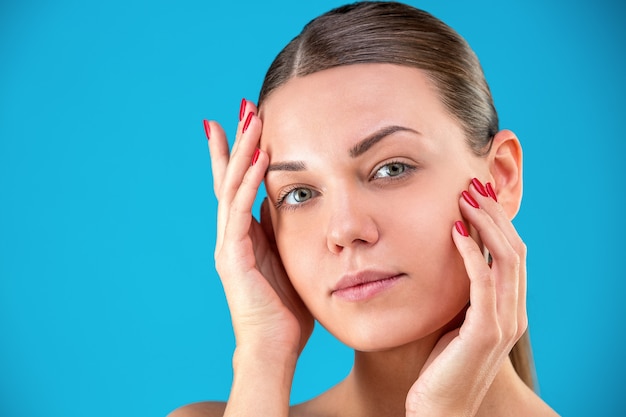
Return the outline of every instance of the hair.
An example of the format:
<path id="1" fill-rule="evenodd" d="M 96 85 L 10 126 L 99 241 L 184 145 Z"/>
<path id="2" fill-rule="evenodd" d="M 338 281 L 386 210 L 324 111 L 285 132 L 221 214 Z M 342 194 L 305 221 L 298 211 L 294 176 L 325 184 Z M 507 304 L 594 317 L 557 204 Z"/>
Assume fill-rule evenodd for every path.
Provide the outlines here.
<path id="1" fill-rule="evenodd" d="M 476 155 L 483 156 L 488 154 L 494 136 L 499 130 L 498 116 L 493 101 L 491 93 L 478 58 L 466 41 L 453 29 L 429 13 L 401 3 L 373 1 L 354 3 L 336 8 L 312 20 L 303 29 L 277 56 L 267 71 L 258 100 L 259 107 L 272 92 L 294 77 L 301 77 L 331 68 L 348 65 L 371 63 L 386 63 L 412 67 L 422 70 L 430 79 L 449 114 L 457 120 L 464 132 L 467 143 Z M 525 332 L 509 354 L 519 376 L 529 387 L 534 388 L 534 368 L 528 332 Z"/>

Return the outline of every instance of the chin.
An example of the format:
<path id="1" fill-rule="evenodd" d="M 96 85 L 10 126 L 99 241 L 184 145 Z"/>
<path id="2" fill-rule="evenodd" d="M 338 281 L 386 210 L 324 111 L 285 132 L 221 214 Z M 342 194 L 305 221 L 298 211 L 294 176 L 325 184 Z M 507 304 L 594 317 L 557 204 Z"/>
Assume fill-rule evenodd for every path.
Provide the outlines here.
<path id="1" fill-rule="evenodd" d="M 394 286 L 363 300 L 350 300 L 331 298 L 320 303 L 318 298 L 306 298 L 314 291 L 302 291 L 303 300 L 313 315 L 324 328 L 342 343 L 358 351 L 369 352 L 385 351 L 423 340 L 429 346 L 437 341 L 441 335 L 459 327 L 463 322 L 469 299 L 469 281 L 464 274 L 448 267 L 444 270 L 432 275 L 438 278 L 427 280 L 410 276 L 397 282 Z M 464 268 L 461 263 L 457 269 Z"/>
<path id="2" fill-rule="evenodd" d="M 400 334 L 393 334 L 389 332 L 382 334 L 379 331 L 374 338 L 374 333 L 356 336 L 352 335 L 344 338 L 337 338 L 343 343 L 350 348 L 360 352 L 383 352 L 388 351 L 417 342 L 429 340 L 433 339 L 437 340 L 439 337 L 439 333 L 436 329 L 434 333 L 414 335 Z"/>
<path id="3" fill-rule="evenodd" d="M 462 322 L 466 309 L 464 304 L 463 308 L 453 308 L 443 314 L 415 320 L 417 314 L 397 316 L 395 317 L 391 314 L 375 314 L 375 318 L 365 314 L 352 320 L 348 317 L 344 317 L 340 320 L 330 319 L 331 324 L 320 321 L 323 326 L 340 341 L 347 346 L 357 351 L 366 352 L 377 352 L 386 351 L 421 341 L 434 345 L 441 335 L 459 326 Z"/>

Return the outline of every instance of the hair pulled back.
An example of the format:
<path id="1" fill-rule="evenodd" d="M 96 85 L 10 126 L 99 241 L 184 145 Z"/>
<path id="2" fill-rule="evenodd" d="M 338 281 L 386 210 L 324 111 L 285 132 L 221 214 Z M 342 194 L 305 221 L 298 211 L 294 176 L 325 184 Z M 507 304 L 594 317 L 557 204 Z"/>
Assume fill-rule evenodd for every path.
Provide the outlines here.
<path id="1" fill-rule="evenodd" d="M 301 77 L 324 70 L 345 65 L 372 63 L 386 63 L 412 67 L 423 70 L 432 81 L 446 109 L 460 124 L 464 131 L 468 144 L 476 155 L 483 156 L 488 153 L 493 137 L 499 130 L 498 117 L 488 85 L 478 58 L 466 41 L 453 29 L 427 12 L 401 3 L 373 1 L 355 3 L 336 8 L 312 20 L 303 29 L 277 56 L 268 70 L 263 83 L 258 101 L 259 108 L 272 92 L 294 77 Z M 534 384 L 534 369 L 529 339 L 527 331 L 511 351 L 510 356 L 517 373 L 531 389 Z"/>
<path id="2" fill-rule="evenodd" d="M 476 55 L 464 39 L 450 27 L 427 12 L 397 2 L 359 2 L 334 9 L 314 19 L 280 52 L 271 65 L 264 79 L 258 102 L 259 106 L 275 90 L 292 78 L 305 76 L 323 70 L 346 65 L 369 63 L 387 63 L 413 67 L 424 71 L 433 82 L 446 109 L 461 124 L 470 147 L 478 155 L 487 154 L 492 139 L 498 130 L 498 117 L 489 88 Z"/>

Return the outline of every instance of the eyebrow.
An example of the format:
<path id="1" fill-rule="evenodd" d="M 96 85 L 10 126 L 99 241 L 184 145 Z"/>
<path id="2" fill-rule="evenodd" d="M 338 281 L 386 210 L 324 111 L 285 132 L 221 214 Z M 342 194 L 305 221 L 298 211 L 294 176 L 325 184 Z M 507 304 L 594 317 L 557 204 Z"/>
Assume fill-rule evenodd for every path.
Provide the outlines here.
<path id="1" fill-rule="evenodd" d="M 382 128 L 372 133 L 355 145 L 348 151 L 351 158 L 356 158 L 363 154 L 376 144 L 385 138 L 397 132 L 401 131 L 414 133 L 419 135 L 421 133 L 411 128 L 395 125 L 391 125 Z M 266 172 L 275 171 L 285 171 L 296 172 L 306 170 L 306 164 L 302 161 L 291 161 L 287 162 L 280 162 L 269 165 Z"/>
<path id="2" fill-rule="evenodd" d="M 293 172 L 302 171 L 306 170 L 306 166 L 304 162 L 300 161 L 295 161 L 291 162 L 281 162 L 269 165 L 266 172 L 275 171 L 289 171 Z"/>
<path id="3" fill-rule="evenodd" d="M 411 132 L 419 135 L 420 133 L 413 129 L 406 127 L 395 125 L 387 126 L 380 129 L 371 134 L 352 147 L 349 152 L 351 158 L 355 158 L 361 155 L 369 150 L 373 146 L 379 142 L 383 139 L 397 132 L 402 131 Z"/>

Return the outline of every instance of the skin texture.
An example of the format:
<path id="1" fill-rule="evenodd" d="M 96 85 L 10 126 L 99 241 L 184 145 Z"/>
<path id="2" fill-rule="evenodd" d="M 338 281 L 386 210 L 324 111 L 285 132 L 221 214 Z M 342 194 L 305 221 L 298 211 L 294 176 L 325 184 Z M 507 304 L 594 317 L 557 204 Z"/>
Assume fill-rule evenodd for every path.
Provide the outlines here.
<path id="1" fill-rule="evenodd" d="M 477 157 L 467 146 L 461 125 L 445 111 L 431 82 L 421 70 L 386 64 L 370 64 L 341 67 L 290 80 L 270 95 L 260 112 L 248 101 L 243 114 L 252 114 L 245 130 L 241 121 L 233 149 L 229 150 L 223 130 L 216 122 L 208 123 L 215 193 L 219 201 L 215 259 L 231 311 L 237 346 L 233 359 L 234 379 L 228 404 L 200 403 L 177 409 L 172 416 L 222 415 L 315 416 L 499 416 L 556 415 L 518 378 L 507 356 L 526 328 L 526 249 L 510 221 L 517 212 L 521 198 L 521 146 L 511 131 L 498 132 L 487 157 Z M 289 407 L 289 393 L 297 359 L 311 332 L 314 317 L 356 352 L 352 373 L 338 385 L 307 403 Z M 269 200 L 263 204 L 260 223 L 254 220 L 250 211 L 261 180 L 265 179 Z M 355 276 L 378 280 L 377 289 L 335 291 Z M 494 186 L 498 203 L 469 182 L 475 177 Z M 471 236 L 463 236 L 454 225 L 462 219 Z M 486 247 L 494 261 L 488 266 L 483 251 Z"/>
<path id="2" fill-rule="evenodd" d="M 307 167 L 301 171 L 269 171 L 265 179 L 268 195 L 272 204 L 291 186 L 300 184 L 314 196 L 304 203 L 271 210 L 277 245 L 291 281 L 313 315 L 332 333 L 349 346 L 362 351 L 374 351 L 403 345 L 436 332 L 453 319 L 469 302 L 469 282 L 462 260 L 450 236 L 450 225 L 461 218 L 457 195 L 473 176 L 486 178 L 487 170 L 480 158 L 473 156 L 464 141 L 462 129 L 447 115 L 427 78 L 414 69 L 389 65 L 384 72 L 368 65 L 366 71 L 345 67 L 294 79 L 270 96 L 263 109 L 264 126 L 261 147 L 271 155 L 273 165 L 297 160 Z M 392 288 L 365 302 L 350 302 L 332 294 L 343 275 L 371 270 L 392 276 L 402 274 Z M 359 156 L 350 156 L 350 149 L 367 137 L 391 125 L 407 129 L 387 135 Z M 390 169 L 405 170 L 392 177 Z"/>

